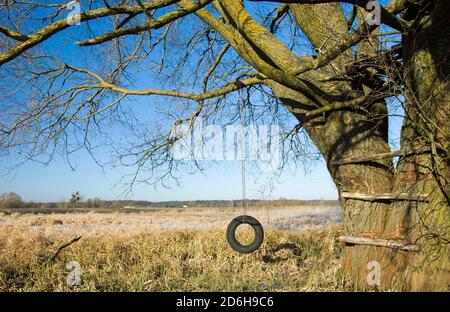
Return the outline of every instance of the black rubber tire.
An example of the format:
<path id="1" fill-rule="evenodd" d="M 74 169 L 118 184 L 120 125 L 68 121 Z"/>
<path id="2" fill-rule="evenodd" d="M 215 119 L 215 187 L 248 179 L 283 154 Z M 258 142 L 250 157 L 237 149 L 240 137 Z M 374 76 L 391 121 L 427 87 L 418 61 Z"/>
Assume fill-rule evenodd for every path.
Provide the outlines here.
<path id="1" fill-rule="evenodd" d="M 246 215 L 242 215 L 233 219 L 230 223 L 227 228 L 226 235 L 227 240 L 232 249 L 240 253 L 244 254 L 248 254 L 253 252 L 257 250 L 261 245 L 263 241 L 264 237 L 264 231 L 262 226 L 258 220 L 250 216 Z M 243 245 L 237 241 L 235 234 L 237 227 L 242 224 L 249 224 L 253 229 L 255 233 L 255 237 L 252 243 L 248 245 Z"/>

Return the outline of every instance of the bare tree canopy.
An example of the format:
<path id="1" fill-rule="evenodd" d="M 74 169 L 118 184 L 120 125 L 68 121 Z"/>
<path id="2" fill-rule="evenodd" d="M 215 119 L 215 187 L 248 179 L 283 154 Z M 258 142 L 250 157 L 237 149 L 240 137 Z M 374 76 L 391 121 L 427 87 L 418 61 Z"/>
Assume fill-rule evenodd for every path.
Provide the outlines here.
<path id="1" fill-rule="evenodd" d="M 171 148 L 180 138 L 176 134 L 178 127 L 184 125 L 193 128 L 199 119 L 206 124 L 234 124 L 239 116 L 236 94 L 243 98 L 248 119 L 255 123 L 280 124 L 284 131 L 283 150 L 284 160 L 306 161 L 313 156 L 307 142 L 312 142 L 323 157 L 339 193 L 345 224 L 343 241 L 346 245 L 344 272 L 350 275 L 358 290 L 374 287 L 367 281 L 367 264 L 373 260 L 380 264 L 382 285 L 374 284 L 381 289 L 424 290 L 447 290 L 450 273 L 448 254 L 449 241 L 450 113 L 449 77 L 450 69 L 450 4 L 444 0 L 399 0 L 383 1 L 353 0 L 248 0 L 139 0 L 19 1 L 9 0 L 0 6 L 0 133 L 1 155 L 14 154 L 20 159 L 31 159 L 48 162 L 58 153 L 65 156 L 84 148 L 96 159 L 96 151 L 107 147 L 120 163 L 136 168 L 129 183 L 159 181 L 175 176 L 176 168 L 184 164 L 173 159 Z M 397 114 L 403 119 L 398 151 L 391 150 L 389 142 L 389 120 Z"/>

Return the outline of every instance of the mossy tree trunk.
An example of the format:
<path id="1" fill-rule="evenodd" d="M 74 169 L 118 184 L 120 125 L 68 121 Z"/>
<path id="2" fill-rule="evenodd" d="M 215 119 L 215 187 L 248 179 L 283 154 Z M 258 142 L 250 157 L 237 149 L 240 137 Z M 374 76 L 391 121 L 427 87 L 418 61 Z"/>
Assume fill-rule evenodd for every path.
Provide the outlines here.
<path id="1" fill-rule="evenodd" d="M 413 193 L 429 194 L 430 202 L 404 205 L 400 208 L 400 221 L 407 230 L 409 240 L 419 242 L 422 251 L 411 255 L 406 271 L 409 289 L 414 290 L 448 290 L 450 283 L 450 254 L 449 250 L 450 234 L 450 163 L 449 158 L 450 136 L 450 30 L 450 6 L 448 1 L 435 1 L 434 6 L 418 13 L 417 24 L 403 39 L 404 66 L 406 90 L 405 95 L 405 117 L 402 130 L 401 143 L 402 147 L 424 144 L 431 146 L 431 152 L 420 156 L 403 158 L 398 165 L 394 186 L 397 190 L 409 190 Z"/>
<path id="2" fill-rule="evenodd" d="M 273 92 L 291 111 L 304 126 L 310 137 L 323 156 L 340 195 L 344 192 L 369 194 L 406 192 L 412 198 L 428 194 L 428 202 L 414 201 L 364 201 L 339 197 L 343 210 L 345 235 L 361 237 L 378 238 L 420 245 L 420 252 L 413 252 L 384 247 L 358 245 L 346 246 L 343 269 L 350 276 L 356 289 L 403 290 L 447 290 L 450 283 L 449 249 L 449 188 L 448 183 L 450 174 L 448 158 L 450 117 L 449 74 L 449 28 L 447 19 L 450 14 L 448 4 L 441 0 L 429 14 L 422 17 L 418 26 L 403 38 L 404 72 L 406 77 L 405 118 L 401 136 L 401 149 L 410 149 L 416 146 L 431 146 L 431 153 L 402 157 L 395 168 L 391 159 L 379 160 L 357 164 L 333 165 L 334 161 L 354 157 L 364 157 L 391 151 L 388 142 L 387 110 L 385 102 L 368 103 L 365 110 L 355 108 L 327 113 L 309 122 L 305 117 L 308 107 L 304 105 L 307 101 L 302 95 L 276 83 L 267 83 Z M 291 10 L 308 38 L 316 47 L 327 48 L 326 37 L 320 30 L 325 27 L 322 14 L 332 7 L 330 3 L 322 7 L 318 5 L 292 5 Z M 371 268 L 367 265 L 374 261 L 380 264 L 380 285 L 369 285 L 367 279 Z M 356 47 L 361 54 L 369 56 L 374 44 L 366 41 Z M 344 54 L 329 65 L 339 67 L 348 56 Z M 338 89 L 342 92 L 346 90 L 355 90 L 353 85 L 341 83 Z M 334 27 L 334 32 L 345 31 L 342 27 Z M 321 88 L 333 92 L 329 87 L 322 83 Z M 341 23 L 337 18 L 334 25 Z"/>
<path id="3" fill-rule="evenodd" d="M 320 151 L 327 163 L 328 169 L 338 190 L 339 194 L 346 192 L 367 194 L 388 193 L 392 191 L 394 180 L 394 174 L 391 160 L 382 160 L 369 163 L 334 166 L 332 162 L 350 157 L 359 157 L 386 152 L 390 151 L 386 134 L 386 124 L 383 120 L 387 116 L 375 118 L 363 112 L 349 110 L 345 111 L 332 112 L 320 120 L 305 125 L 306 130 L 314 143 Z M 404 235 L 397 222 L 396 213 L 396 207 L 388 202 L 374 202 L 346 199 L 340 196 L 344 219 L 344 235 L 376 238 L 397 239 L 403 239 Z M 404 281 L 400 281 L 403 277 L 404 267 L 408 256 L 407 252 L 381 247 L 356 245 L 345 248 L 344 270 L 353 280 L 356 289 L 366 289 L 368 272 L 367 265 L 374 260 L 380 264 L 381 284 L 379 288 L 388 289 L 394 288 L 394 281 L 403 289 Z M 287 93 L 288 98 L 280 97 L 290 108 L 295 102 L 291 94 Z M 303 115 L 294 113 L 299 120 L 303 121 Z M 276 94 L 283 88 L 279 86 L 274 88 Z"/>

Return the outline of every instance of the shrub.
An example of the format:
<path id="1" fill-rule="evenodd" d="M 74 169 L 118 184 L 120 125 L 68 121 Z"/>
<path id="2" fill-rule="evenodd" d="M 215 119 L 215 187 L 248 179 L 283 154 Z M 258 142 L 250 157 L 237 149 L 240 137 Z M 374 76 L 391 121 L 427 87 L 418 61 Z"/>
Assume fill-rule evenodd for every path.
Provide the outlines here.
<path id="1" fill-rule="evenodd" d="M 20 208 L 24 206 L 24 203 L 19 195 L 13 192 L 8 192 L 10 193 L 3 193 L 0 197 L 0 208 Z"/>

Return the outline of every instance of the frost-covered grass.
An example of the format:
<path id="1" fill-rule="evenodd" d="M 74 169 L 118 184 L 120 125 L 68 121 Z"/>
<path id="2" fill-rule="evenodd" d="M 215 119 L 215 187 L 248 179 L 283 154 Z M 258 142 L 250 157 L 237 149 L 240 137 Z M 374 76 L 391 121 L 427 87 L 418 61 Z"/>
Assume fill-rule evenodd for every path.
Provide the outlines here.
<path id="1" fill-rule="evenodd" d="M 147 214 L 64 214 L 58 215 L 0 215 L 0 291 L 266 291 L 336 291 L 351 290 L 340 272 L 342 246 L 335 241 L 340 231 L 338 226 L 323 228 L 313 228 L 302 231 L 285 231 L 268 227 L 262 248 L 251 255 L 240 255 L 230 249 L 225 238 L 225 228 L 215 227 L 200 229 L 162 229 L 155 226 L 147 226 L 136 221 L 135 227 L 132 220 L 138 220 Z M 80 264 L 82 282 L 81 286 L 69 287 L 66 280 L 68 272 L 66 266 L 71 260 Z M 80 240 L 61 251 L 54 261 L 48 261 L 58 248 L 78 235 L 83 236 Z M 239 239 L 251 239 L 252 232 L 241 231 Z M 171 211 L 173 223 L 182 212 Z M 200 210 L 198 222 L 206 222 Z M 130 217 L 127 228 L 119 227 Z M 154 213 L 153 223 L 160 222 Z M 66 229 L 72 223 L 72 229 Z"/>

